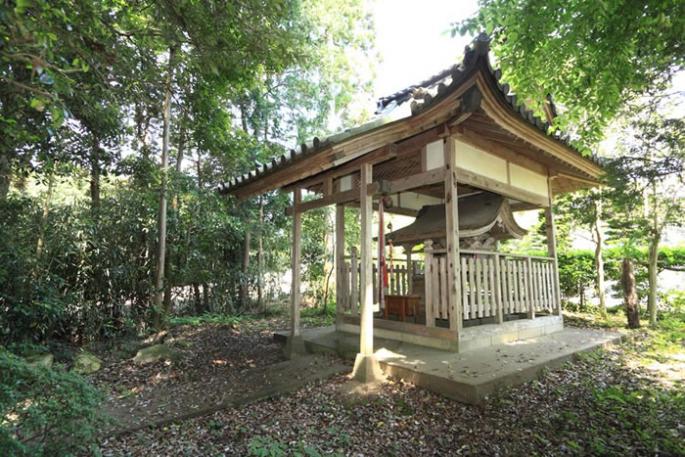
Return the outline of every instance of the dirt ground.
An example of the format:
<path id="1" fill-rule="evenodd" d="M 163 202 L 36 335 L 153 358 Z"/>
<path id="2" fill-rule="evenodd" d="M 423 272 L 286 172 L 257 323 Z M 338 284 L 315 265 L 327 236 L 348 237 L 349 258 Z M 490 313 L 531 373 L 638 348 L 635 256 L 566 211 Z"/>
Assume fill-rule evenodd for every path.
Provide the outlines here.
<path id="1" fill-rule="evenodd" d="M 503 392 L 480 407 L 461 404 L 397 380 L 390 380 L 371 395 L 357 396 L 346 393 L 347 376 L 340 375 L 307 383 L 293 393 L 221 410 L 202 416 L 104 439 L 100 447 L 104 456 L 145 455 L 229 456 L 332 455 L 367 456 L 448 455 L 685 455 L 685 392 L 682 381 L 669 384 L 658 383 L 659 374 L 641 364 L 632 363 L 635 347 L 634 341 L 603 352 L 590 353 L 558 370 L 547 373 L 540 379 Z M 241 379 L 250 370 L 282 362 L 281 352 L 271 337 L 271 330 L 282 323 L 276 320 L 232 328 L 223 326 L 180 327 L 173 330 L 173 337 L 188 342 L 179 345 L 182 356 L 177 362 L 162 362 L 141 369 L 126 361 L 113 363 L 95 377 L 96 382 L 110 390 L 112 406 L 145 407 L 145 392 L 167 392 L 168 407 L 161 401 L 153 410 L 161 414 L 174 410 L 174 398 L 181 398 L 178 392 L 192 389 L 199 401 L 213 402 L 235 386 L 246 385 Z"/>

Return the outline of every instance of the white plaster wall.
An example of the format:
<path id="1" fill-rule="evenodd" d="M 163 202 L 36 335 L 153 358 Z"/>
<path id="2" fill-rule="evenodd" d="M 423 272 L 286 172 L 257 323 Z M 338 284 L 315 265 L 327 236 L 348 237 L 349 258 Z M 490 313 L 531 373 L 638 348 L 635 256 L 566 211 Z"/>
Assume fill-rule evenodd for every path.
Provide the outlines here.
<path id="1" fill-rule="evenodd" d="M 439 140 L 434 142 L 430 143 L 426 146 L 426 171 L 439 168 L 445 166 L 444 158 L 444 154 L 443 141 Z"/>
<path id="2" fill-rule="evenodd" d="M 490 153 L 483 151 L 465 143 L 455 140 L 457 159 L 457 167 L 504 183 L 508 183 L 507 172 L 507 161 Z"/>
<path id="3" fill-rule="evenodd" d="M 348 175 L 340 178 L 340 191 L 348 191 L 352 189 L 352 175 Z"/>
<path id="4" fill-rule="evenodd" d="M 509 163 L 509 168 L 511 183 L 511 185 L 536 194 L 547 197 L 548 193 L 547 177 L 544 175 L 533 171 L 513 163 Z"/>

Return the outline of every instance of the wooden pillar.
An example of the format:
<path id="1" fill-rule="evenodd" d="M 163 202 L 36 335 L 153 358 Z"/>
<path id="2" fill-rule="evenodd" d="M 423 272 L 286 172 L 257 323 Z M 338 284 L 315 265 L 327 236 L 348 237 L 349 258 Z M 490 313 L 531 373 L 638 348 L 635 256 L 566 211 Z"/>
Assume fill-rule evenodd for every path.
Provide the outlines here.
<path id="1" fill-rule="evenodd" d="M 359 315 L 359 304 L 360 300 L 358 284 L 359 273 L 358 256 L 356 245 L 351 248 L 350 258 L 350 272 L 351 270 L 350 279 L 351 283 L 350 292 L 350 304 L 351 312 L 355 315 Z"/>
<path id="2" fill-rule="evenodd" d="M 383 377 L 379 365 L 373 354 L 373 313 L 372 252 L 372 220 L 373 216 L 372 197 L 367 191 L 367 187 L 372 181 L 372 165 L 368 163 L 362 163 L 360 173 L 359 197 L 360 201 L 361 237 L 360 306 L 360 347 L 355 362 L 353 373 L 353 377 L 360 382 L 373 382 Z"/>
<path id="3" fill-rule="evenodd" d="M 547 245 L 548 256 L 553 258 L 553 272 L 554 286 L 553 290 L 554 300 L 553 306 L 554 314 L 561 315 L 561 299 L 559 278 L 556 239 L 556 231 L 553 212 L 553 195 L 551 183 L 551 179 L 549 177 L 548 180 L 549 205 L 545 210 L 545 218 Z"/>
<path id="4" fill-rule="evenodd" d="M 408 295 L 413 294 L 413 276 L 412 255 L 411 257 L 413 246 L 411 245 L 405 245 L 404 247 L 406 259 L 406 273 L 407 287 L 406 292 Z"/>
<path id="5" fill-rule="evenodd" d="M 534 288 L 533 281 L 533 267 L 532 258 L 529 256 L 527 256 L 525 265 L 526 273 L 526 285 L 527 285 L 525 293 L 526 294 L 527 310 L 527 316 L 530 320 L 535 318 L 535 303 L 533 299 Z"/>
<path id="6" fill-rule="evenodd" d="M 301 242 L 301 214 L 299 206 L 301 202 L 301 190 L 296 188 L 293 192 L 293 211 L 292 242 L 291 265 L 292 280 L 291 282 L 290 319 L 291 329 L 286 348 L 286 354 L 290 359 L 304 353 L 304 345 L 301 334 L 300 315 L 301 293 L 300 288 Z"/>
<path id="7" fill-rule="evenodd" d="M 494 284 L 495 297 L 496 311 L 496 324 L 502 324 L 504 320 L 503 315 L 503 304 L 502 291 L 503 277 L 501 271 L 501 258 L 499 253 L 495 253 L 494 260 L 495 283 Z"/>
<path id="8" fill-rule="evenodd" d="M 349 305 L 345 302 L 350 299 L 348 295 L 349 288 L 348 279 L 346 272 L 344 256 L 345 250 L 345 207 L 341 204 L 336 205 L 335 226 L 335 254 L 336 276 L 335 280 L 336 284 L 336 325 L 340 322 L 340 318 Z"/>
<path id="9" fill-rule="evenodd" d="M 444 184 L 446 220 L 446 239 L 447 283 L 450 330 L 459 334 L 462 328 L 463 317 L 462 315 L 460 269 L 458 201 L 456 171 L 456 161 L 457 157 L 455 140 L 449 136 L 444 141 L 444 150 L 446 171 Z"/>
<path id="10" fill-rule="evenodd" d="M 433 285 L 433 275 L 438 273 L 434 272 L 432 267 L 433 263 L 433 241 L 430 239 L 424 241 L 424 290 L 425 288 L 424 297 L 425 311 L 426 327 L 435 327 L 434 299 L 433 295 L 439 291 L 433 292 L 432 283 Z"/>

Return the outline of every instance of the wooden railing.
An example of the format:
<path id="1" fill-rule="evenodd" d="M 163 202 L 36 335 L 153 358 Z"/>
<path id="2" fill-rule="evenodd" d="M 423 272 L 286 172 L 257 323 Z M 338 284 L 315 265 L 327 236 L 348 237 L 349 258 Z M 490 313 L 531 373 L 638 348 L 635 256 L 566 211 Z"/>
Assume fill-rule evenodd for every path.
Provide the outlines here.
<path id="1" fill-rule="evenodd" d="M 408 295 L 413 293 L 413 281 L 415 277 L 423 276 L 423 260 L 412 260 L 408 267 L 407 260 L 400 258 L 388 263 L 388 287 L 386 293 L 393 295 Z M 356 249 L 353 248 L 349 256 L 345 256 L 343 270 L 343 277 L 338 279 L 343 281 L 344 286 L 340 289 L 344 291 L 343 296 L 338 298 L 342 306 L 343 311 L 354 314 L 358 313 L 360 296 L 359 285 L 360 264 Z M 373 291 L 374 300 L 378 295 L 378 274 L 377 259 L 374 259 L 372 271 Z"/>
<path id="2" fill-rule="evenodd" d="M 527 256 L 487 251 L 466 250 L 460 251 L 460 297 L 463 321 L 493 318 L 495 322 L 502 323 L 506 315 L 525 314 L 533 319 L 537 313 L 558 313 L 559 305 L 557 278 L 554 259 L 550 257 Z M 395 259 L 388 271 L 389 281 L 388 294 L 396 295 L 423 294 L 422 302 L 425 308 L 425 322 L 428 327 L 436 326 L 436 320 L 449 320 L 449 301 L 447 283 L 447 259 L 445 249 L 433 249 L 431 243 L 425 242 L 424 260 L 412 259 L 409 269 L 405 259 Z M 338 299 L 342 313 L 355 315 L 359 313 L 360 294 L 359 287 L 360 262 L 355 249 L 344 258 L 343 275 L 338 281 L 343 281 L 342 295 Z M 374 302 L 378 292 L 377 266 L 374 262 L 373 271 Z M 422 281 L 424 286 L 416 286 Z"/>
<path id="3" fill-rule="evenodd" d="M 494 317 L 496 322 L 503 322 L 504 315 L 525 313 L 532 319 L 536 313 L 547 312 L 551 313 L 558 309 L 558 299 L 554 259 L 550 257 L 525 256 L 486 251 L 460 250 L 460 285 L 463 320 L 490 318 Z M 447 280 L 447 261 L 444 249 L 435 249 L 427 242 L 425 255 L 426 263 L 425 298 L 426 325 L 435 326 L 435 319 L 449 319 Z"/>

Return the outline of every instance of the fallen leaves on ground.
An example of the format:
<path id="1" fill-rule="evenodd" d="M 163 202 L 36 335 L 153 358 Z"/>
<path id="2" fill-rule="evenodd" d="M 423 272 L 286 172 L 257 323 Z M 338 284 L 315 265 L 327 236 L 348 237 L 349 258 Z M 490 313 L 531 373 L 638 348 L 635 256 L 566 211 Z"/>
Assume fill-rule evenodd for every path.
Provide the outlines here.
<path id="1" fill-rule="evenodd" d="M 630 347 L 625 344 L 606 351 L 593 352 L 557 370 L 545 373 L 540 379 L 504 391 L 481 406 L 465 405 L 398 380 L 389 380 L 373 395 L 352 401 L 339 388 L 348 381 L 344 375 L 309 384 L 294 393 L 162 427 L 137 432 L 104 441 L 101 449 L 105 456 L 132 455 L 257 455 L 257 450 L 270 446 L 275 455 L 341 455 L 360 456 L 455 455 L 678 455 L 685 450 L 685 397 L 682 381 L 667 389 L 655 382 L 654 373 L 639 367 L 629 367 Z M 280 351 L 248 331 L 228 335 L 214 335 L 223 344 L 238 345 L 244 349 L 236 351 L 231 368 L 215 367 L 204 373 L 230 376 L 229 371 L 239 372 L 249 358 L 264 363 Z M 185 369 L 200 361 L 186 361 Z M 216 330 L 196 329 L 200 332 Z"/>

